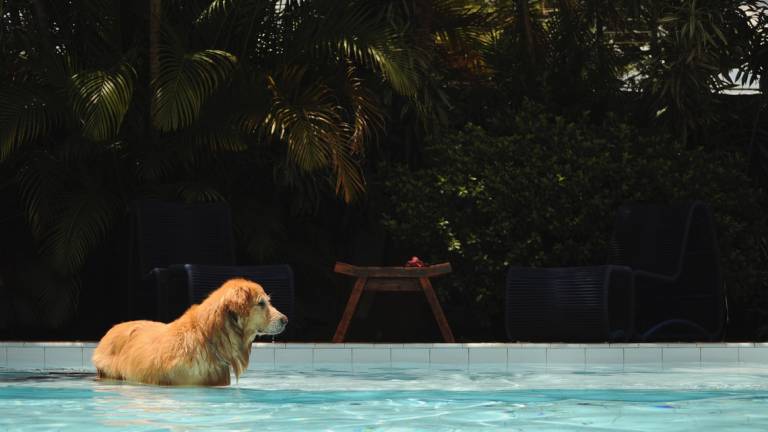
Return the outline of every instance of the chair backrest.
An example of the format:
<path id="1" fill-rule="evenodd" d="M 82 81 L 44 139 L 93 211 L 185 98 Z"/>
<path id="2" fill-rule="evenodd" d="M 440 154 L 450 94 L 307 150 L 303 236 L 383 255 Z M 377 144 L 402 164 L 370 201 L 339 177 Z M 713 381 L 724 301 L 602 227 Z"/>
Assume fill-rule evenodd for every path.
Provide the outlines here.
<path id="1" fill-rule="evenodd" d="M 683 340 L 691 338 L 714 340 L 721 334 L 726 317 L 725 294 L 719 259 L 719 252 L 713 214 L 710 207 L 702 202 L 696 201 L 668 206 L 652 205 L 627 205 L 618 210 L 612 245 L 610 263 L 628 265 L 635 271 L 644 271 L 652 274 L 644 276 L 642 286 L 637 285 L 638 292 L 637 303 L 638 331 L 643 332 L 642 340 Z"/>
<path id="2" fill-rule="evenodd" d="M 230 209 L 225 203 L 189 203 L 157 201 L 148 201 L 135 202 L 133 209 L 133 235 L 137 270 L 142 277 L 155 268 L 178 264 L 196 264 L 229 265 L 235 264 L 234 241 Z"/>
<path id="3" fill-rule="evenodd" d="M 694 210 L 699 207 L 701 203 L 679 203 L 669 205 L 647 204 L 630 204 L 622 206 L 617 211 L 611 243 L 609 263 L 631 267 L 634 270 L 641 270 L 665 276 L 672 277 L 680 272 L 688 238 Z"/>
<path id="4" fill-rule="evenodd" d="M 710 207 L 702 201 L 667 205 L 632 204 L 621 207 L 617 213 L 611 247 L 609 263 L 629 266 L 635 271 L 640 270 L 676 279 L 678 281 L 676 289 L 682 292 L 712 294 L 721 299 L 724 295 L 719 258 L 719 250 L 713 215 Z"/>
<path id="5" fill-rule="evenodd" d="M 251 280 L 260 284 L 271 298 L 271 304 L 288 317 L 290 323 L 287 334 L 282 337 L 290 334 L 295 327 L 294 306 L 294 276 L 291 267 L 287 265 L 232 266 L 194 265 L 184 265 L 191 303 L 200 303 L 214 290 L 229 279 L 241 277 Z"/>

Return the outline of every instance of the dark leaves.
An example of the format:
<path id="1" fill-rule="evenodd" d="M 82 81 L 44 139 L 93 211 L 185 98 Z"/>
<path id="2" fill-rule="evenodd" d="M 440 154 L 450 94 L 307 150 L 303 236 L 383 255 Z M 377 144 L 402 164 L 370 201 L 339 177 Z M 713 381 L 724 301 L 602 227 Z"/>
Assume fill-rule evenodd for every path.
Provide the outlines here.
<path id="1" fill-rule="evenodd" d="M 73 90 L 73 103 L 75 113 L 81 125 L 83 136 L 94 141 L 102 141 L 113 138 L 118 134 L 124 117 L 129 108 L 132 98 L 135 75 L 133 68 L 127 64 L 122 64 L 113 72 L 98 70 L 79 73 L 72 78 Z"/>
<path id="2" fill-rule="evenodd" d="M 189 126 L 198 118 L 204 102 L 217 89 L 229 80 L 234 70 L 237 60 L 235 56 L 225 51 L 209 49 L 185 54 L 169 46 L 164 46 L 160 52 L 160 64 L 159 75 L 153 84 L 154 92 L 154 102 L 152 114 L 153 123 L 160 131 L 173 131 Z"/>

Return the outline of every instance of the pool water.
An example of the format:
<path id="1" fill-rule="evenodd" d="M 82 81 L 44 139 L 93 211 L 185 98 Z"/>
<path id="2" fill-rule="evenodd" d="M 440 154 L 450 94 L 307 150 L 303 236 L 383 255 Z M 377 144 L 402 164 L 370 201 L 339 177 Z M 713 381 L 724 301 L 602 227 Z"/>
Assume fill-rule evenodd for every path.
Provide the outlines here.
<path id="1" fill-rule="evenodd" d="M 697 366 L 647 370 L 562 369 L 522 367 L 507 371 L 472 371 L 377 368 L 345 371 L 313 367 L 248 371 L 235 385 L 217 388 L 173 388 L 100 381 L 92 374 L 0 371 L 0 430 L 74 430 L 81 432 L 96 430 L 172 430 L 345 431 L 423 431 L 442 430 L 568 431 L 610 430 L 625 431 L 768 431 L 768 367 L 742 365 L 738 367 Z"/>

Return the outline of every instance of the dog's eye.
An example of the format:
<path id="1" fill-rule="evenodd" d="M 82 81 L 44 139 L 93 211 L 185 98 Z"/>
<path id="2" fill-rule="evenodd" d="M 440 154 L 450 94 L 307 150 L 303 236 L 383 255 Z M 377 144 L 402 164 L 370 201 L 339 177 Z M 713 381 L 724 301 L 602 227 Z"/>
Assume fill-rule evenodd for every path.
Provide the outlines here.
<path id="1" fill-rule="evenodd" d="M 259 300 L 257 304 L 258 304 L 258 306 L 263 308 L 264 307 L 266 306 L 266 301 L 262 299 L 263 300 Z"/>

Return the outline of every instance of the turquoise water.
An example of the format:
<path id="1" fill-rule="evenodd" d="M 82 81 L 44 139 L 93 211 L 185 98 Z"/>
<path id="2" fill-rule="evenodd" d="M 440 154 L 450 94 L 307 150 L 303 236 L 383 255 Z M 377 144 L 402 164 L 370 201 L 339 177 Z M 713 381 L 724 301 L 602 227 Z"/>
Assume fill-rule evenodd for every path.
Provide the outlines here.
<path id="1" fill-rule="evenodd" d="M 249 371 L 234 386 L 219 388 L 171 388 L 98 381 L 90 374 L 0 371 L 0 430 L 74 430 L 79 432 L 113 430 L 148 430 L 369 431 L 495 430 L 520 431 L 764 431 L 768 430 L 768 370 L 764 367 L 684 367 L 660 370 L 585 370 L 521 368 L 509 371 L 452 371 L 405 369 L 330 370 L 309 367 Z"/>

